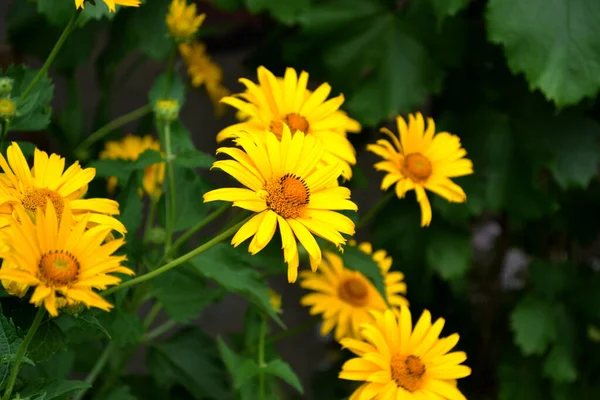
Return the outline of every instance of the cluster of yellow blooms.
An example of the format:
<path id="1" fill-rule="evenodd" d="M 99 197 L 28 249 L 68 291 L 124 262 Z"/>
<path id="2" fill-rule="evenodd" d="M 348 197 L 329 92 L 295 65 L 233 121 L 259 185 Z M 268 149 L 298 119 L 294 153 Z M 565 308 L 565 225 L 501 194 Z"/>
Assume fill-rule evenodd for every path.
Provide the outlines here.
<path id="1" fill-rule="evenodd" d="M 262 66 L 257 69 L 257 82 L 240 78 L 246 91 L 230 96 L 221 85 L 222 73 L 206 53 L 204 45 L 192 39 L 205 18 L 183 0 L 173 0 L 166 19 L 170 34 L 176 40 L 194 86 L 204 85 L 213 100 L 237 108 L 240 122 L 218 132 L 218 143 L 232 138 L 234 145 L 216 150 L 229 158 L 217 161 L 213 165 L 238 181 L 242 187 L 221 188 L 203 194 L 204 202 L 223 201 L 254 213 L 232 238 L 233 247 L 249 239 L 249 253 L 256 254 L 266 247 L 279 229 L 289 282 L 296 282 L 300 260 L 298 241 L 307 252 L 312 270 L 300 273 L 301 286 L 310 291 L 301 301 L 314 314 L 322 314 L 321 334 L 334 333 L 334 338 L 357 356 L 344 364 L 339 378 L 364 382 L 349 399 L 448 400 L 466 399 L 456 386 L 456 380 L 471 374 L 464 352 L 452 351 L 458 341 L 458 333 L 440 339 L 444 319 L 434 320 L 426 309 L 414 326 L 405 295 L 407 291 L 403 273 L 392 271 L 392 258 L 383 250 L 374 251 L 370 243 L 347 243 L 374 258 L 384 279 L 385 297 L 362 273 L 349 269 L 337 252 L 322 250 L 315 237 L 328 241 L 341 250 L 355 231 L 355 223 L 339 211 L 358 211 L 349 190 L 338 182 L 352 178 L 352 166 L 356 164 L 356 152 L 347 135 L 361 130 L 360 124 L 338 108 L 344 103 L 344 95 L 328 98 L 332 89 L 326 82 L 313 91 L 307 89 L 309 74 L 288 68 L 280 78 Z M 0 177 L 0 255 L 4 260 L 0 272 L 0 280 L 9 293 L 23 296 L 29 287 L 36 287 L 30 301 L 56 315 L 59 308 L 81 303 L 107 310 L 112 306 L 94 291 L 121 282 L 112 273 L 134 274 L 122 264 L 126 257 L 112 255 L 124 243 L 111 232 L 125 233 L 125 227 L 112 216 L 118 214 L 118 204 L 110 199 L 83 199 L 95 172 L 92 168 L 82 169 L 77 162 L 65 170 L 65 159 L 36 150 L 31 170 L 17 143 L 7 149 L 8 162 L 0 154 L 0 166 L 4 172 Z M 374 168 L 387 172 L 380 185 L 384 191 L 394 185 L 398 199 L 413 189 L 420 205 L 422 226 L 430 225 L 432 213 L 426 189 L 454 202 L 466 202 L 465 192 L 450 179 L 474 172 L 458 137 L 446 132 L 436 133 L 434 121 L 419 114 L 396 118 L 398 134 L 382 129 L 388 139 L 380 139 L 366 148 L 383 159 Z M 150 137 L 127 136 L 120 142 L 108 142 L 100 157 L 134 160 L 147 149 L 160 150 L 160 144 Z M 160 197 L 166 167 L 161 163 L 145 169 L 143 188 L 147 194 Z M 103 0 L 113 10 L 115 4 L 138 6 L 138 0 Z M 274 309 L 280 307 L 281 299 L 272 295 Z M 83 7 L 83 0 L 76 0 L 77 7 Z M 117 182 L 113 179 L 108 184 L 113 189 Z"/>

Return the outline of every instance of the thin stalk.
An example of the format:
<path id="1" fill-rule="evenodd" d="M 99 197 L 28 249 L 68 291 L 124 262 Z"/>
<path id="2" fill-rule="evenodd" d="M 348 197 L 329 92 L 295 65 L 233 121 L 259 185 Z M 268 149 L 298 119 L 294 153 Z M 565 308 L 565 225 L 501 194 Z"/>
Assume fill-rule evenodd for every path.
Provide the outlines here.
<path id="1" fill-rule="evenodd" d="M 153 227 L 157 209 L 158 198 L 151 194 L 149 197 L 149 205 L 148 216 L 147 214 L 144 230 L 144 242 L 147 242 L 150 232 Z"/>
<path id="2" fill-rule="evenodd" d="M 258 359 L 259 375 L 259 400 L 265 400 L 265 384 L 264 373 L 263 369 L 265 368 L 265 345 L 266 331 L 267 325 L 266 318 L 263 316 L 261 321 L 259 339 Z"/>
<path id="3" fill-rule="evenodd" d="M 171 126 L 168 121 L 164 126 L 164 130 L 165 152 L 167 176 L 169 182 L 168 189 L 168 194 L 165 201 L 166 207 L 166 232 L 165 251 L 165 255 L 169 255 L 174 228 L 176 201 L 175 179 L 172 160 L 173 160 L 173 156 L 171 144 Z"/>
<path id="4" fill-rule="evenodd" d="M 395 192 L 392 190 L 385 194 L 385 196 L 380 199 L 362 218 L 360 218 L 356 225 L 356 230 L 362 227 L 384 207 L 394 196 Z"/>
<path id="5" fill-rule="evenodd" d="M 48 56 L 42 67 L 20 96 L 17 106 L 21 105 L 41 79 L 46 75 L 50 67 L 61 48 L 64 44 L 69 35 L 74 30 L 82 9 L 78 9 L 71 17 L 67 25 Z"/>
<path id="6" fill-rule="evenodd" d="M 230 208 L 230 203 L 226 203 L 203 219 L 194 226 L 189 229 L 176 240 L 170 250 L 173 254 L 179 247 L 185 243 L 196 233 L 213 221 Z"/>
<path id="7" fill-rule="evenodd" d="M 145 335 L 143 341 L 147 342 L 151 341 L 170 330 L 172 328 L 177 324 L 174 320 L 168 320 L 168 321 L 149 332 Z"/>
<path id="8" fill-rule="evenodd" d="M 11 399 L 11 396 L 17 377 L 24 356 L 31 341 L 39 327 L 46 311 L 44 307 L 39 307 L 36 315 L 23 341 L 20 346 L 10 373 L 6 390 L 1 400 L 7 400 Z"/>
<path id="9" fill-rule="evenodd" d="M 269 343 L 276 342 L 288 338 L 313 327 L 319 322 L 321 318 L 319 316 L 315 316 L 306 322 L 296 326 L 293 328 L 284 331 L 276 335 L 274 335 L 270 338 L 268 340 Z"/>
<path id="10" fill-rule="evenodd" d="M 126 288 L 151 279 L 156 277 L 186 262 L 233 235 L 249 218 L 248 218 L 229 228 L 207 242 L 193 250 L 177 258 L 154 270 L 106 290 L 101 295 L 105 297 L 113 293 Z"/>
<path id="11" fill-rule="evenodd" d="M 103 126 L 94 132 L 83 141 L 77 147 L 75 151 L 77 152 L 85 150 L 111 132 L 146 115 L 152 111 L 152 105 L 145 105 L 119 117 Z"/>
<path id="12" fill-rule="evenodd" d="M 147 331 L 148 329 L 152 324 L 152 323 L 162 308 L 161 304 L 157 301 L 158 302 L 155 302 L 145 318 L 143 323 L 144 331 Z"/>
<path id="13" fill-rule="evenodd" d="M 110 342 L 104 350 L 94 365 L 91 371 L 85 379 L 85 381 L 91 385 L 97 378 L 105 366 L 116 347 L 113 342 Z M 73 400 L 81 400 L 89 388 L 83 388 L 77 395 Z"/>

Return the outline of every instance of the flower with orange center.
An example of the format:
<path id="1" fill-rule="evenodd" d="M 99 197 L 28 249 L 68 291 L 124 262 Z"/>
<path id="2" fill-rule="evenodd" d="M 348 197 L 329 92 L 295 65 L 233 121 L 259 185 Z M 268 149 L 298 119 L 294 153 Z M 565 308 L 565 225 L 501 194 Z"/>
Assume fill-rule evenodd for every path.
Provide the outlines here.
<path id="1" fill-rule="evenodd" d="M 137 7 L 141 4 L 141 0 L 103 0 L 103 1 L 111 12 L 116 12 L 116 5 L 126 6 Z M 84 8 L 84 4 L 86 0 L 75 0 L 75 4 L 77 9 Z"/>
<path id="2" fill-rule="evenodd" d="M 147 135 L 143 137 L 132 135 L 126 135 L 121 141 L 110 141 L 105 143 L 105 148 L 99 155 L 99 159 L 119 159 L 129 161 L 134 161 L 138 159 L 141 154 L 148 150 L 160 151 L 160 143 L 151 136 Z M 154 197 L 159 198 L 162 192 L 162 186 L 164 181 L 165 171 L 165 163 L 161 162 L 145 167 L 142 183 L 144 191 L 149 195 Z M 109 192 L 113 192 L 117 186 L 118 182 L 116 177 L 110 177 L 108 181 L 108 188 Z M 139 194 L 142 195 L 142 190 Z"/>
<path id="3" fill-rule="evenodd" d="M 354 223 L 349 218 L 333 210 L 357 210 L 357 206 L 350 199 L 350 190 L 337 184 L 337 180 L 341 173 L 340 164 L 316 168 L 325 150 L 317 137 L 298 132 L 292 135 L 285 125 L 280 141 L 271 131 L 260 135 L 248 133 L 238 135 L 236 142 L 241 148 L 219 148 L 216 152 L 229 155 L 233 160 L 216 161 L 212 168 L 220 168 L 248 188 L 227 188 L 217 189 L 204 194 L 204 201 L 231 201 L 234 205 L 257 213 L 233 236 L 232 243 L 235 247 L 253 236 L 249 246 L 250 253 L 255 254 L 264 248 L 272 239 L 278 225 L 280 230 L 285 261 L 288 265 L 288 282 L 296 282 L 299 257 L 296 239 L 302 244 L 309 256 L 312 269 L 316 270 L 321 261 L 321 250 L 313 235 L 317 235 L 341 247 L 347 240 L 340 234 L 354 235 Z"/>
<path id="4" fill-rule="evenodd" d="M 433 119 L 428 118 L 427 129 L 422 115 L 418 112 L 415 116 L 410 113 L 408 125 L 400 115 L 396 118 L 399 134 L 399 138 L 386 128 L 380 130 L 388 136 L 390 140 L 380 139 L 376 143 L 367 146 L 367 150 L 371 151 L 385 160 L 374 165 L 377 170 L 388 172 L 381 182 L 381 189 L 386 190 L 395 184 L 395 191 L 398 198 L 403 198 L 408 190 L 415 190 L 417 199 L 421 208 L 421 226 L 428 226 L 432 218 L 431 207 L 425 189 L 433 192 L 445 198 L 451 202 L 466 202 L 466 195 L 462 188 L 454 183 L 450 178 L 468 175 L 473 173 L 473 165 L 471 160 L 464 158 L 467 153 L 461 146 L 460 139 L 456 136 L 446 132 L 435 133 L 435 125 Z"/>
<path id="5" fill-rule="evenodd" d="M 398 317 L 390 309 L 383 312 L 372 311 L 373 322 L 362 324 L 359 339 L 347 338 L 341 341 L 342 346 L 348 349 L 358 356 L 345 362 L 339 375 L 341 379 L 365 382 L 351 395 L 350 400 L 394 399 L 413 400 L 467 400 L 456 386 L 456 379 L 471 375 L 471 368 L 460 364 L 466 360 L 466 353 L 459 351 L 449 352 L 458 344 L 459 334 L 453 334 L 445 338 L 439 338 L 445 321 L 440 318 L 432 324 L 430 312 L 425 309 L 413 330 L 411 313 L 406 306 L 402 306 Z"/>
<path id="6" fill-rule="evenodd" d="M 133 271 L 121 265 L 127 257 L 113 255 L 124 243 L 124 239 L 115 239 L 105 243 L 104 240 L 111 230 L 109 226 L 98 225 L 88 229 L 88 214 L 76 222 L 67 202 L 60 218 L 52 202 L 48 202 L 45 207 L 38 207 L 33 215 L 20 206 L 15 211 L 17 218 L 6 228 L 0 231 L 0 258 L 4 258 L 0 272 L 0 279 L 18 285 L 20 290 L 11 294 L 23 296 L 29 287 L 36 287 L 29 301 L 37 306 L 43 305 L 53 317 L 58 315 L 58 308 L 80 302 L 90 307 L 97 307 L 108 311 L 113 306 L 91 289 L 105 290 L 108 286 L 117 284 L 122 280 L 111 274 L 118 273 L 132 275 Z"/>
<path id="7" fill-rule="evenodd" d="M 206 16 L 205 14 L 197 15 L 196 4 L 187 5 L 186 0 L 173 0 L 170 5 L 166 20 L 167 26 L 172 37 L 179 41 L 185 41 L 191 38 L 198 30 L 202 24 Z"/>
<path id="8" fill-rule="evenodd" d="M 360 125 L 338 109 L 344 101 L 343 94 L 327 100 L 331 90 L 330 84 L 324 83 L 313 92 L 307 91 L 308 73 L 302 71 L 299 76 L 294 68 L 287 68 L 284 77 L 279 79 L 263 66 L 257 69 L 258 84 L 244 78 L 239 81 L 247 87 L 245 92 L 223 98 L 222 102 L 234 107 L 242 112 L 238 115 L 244 121 L 222 130 L 217 136 L 218 142 L 234 137 L 240 132 L 248 131 L 261 135 L 266 131 L 270 131 L 280 138 L 285 124 L 289 127 L 293 133 L 297 131 L 316 136 L 322 140 L 326 150 L 323 157 L 323 163 L 330 165 L 341 163 L 344 177 L 349 179 L 352 173 L 351 166 L 356 164 L 355 150 L 347 138 L 347 132 L 360 132 Z"/>
<path id="9" fill-rule="evenodd" d="M 91 225 L 106 225 L 122 234 L 126 232 L 124 225 L 111 215 L 119 215 L 119 204 L 113 200 L 101 198 L 83 199 L 89 184 L 95 176 L 95 168 L 82 169 L 77 161 L 65 170 L 65 159 L 56 154 L 51 154 L 35 149 L 33 167 L 29 168 L 26 160 L 18 144 L 14 142 L 7 149 L 7 158 L 0 154 L 0 166 L 4 172 L 0 177 L 0 225 L 6 225 L 13 217 L 15 207 L 22 206 L 34 216 L 38 208 L 44 208 L 48 203 L 52 203 L 60 219 L 63 210 L 68 203 L 72 211 L 74 220 L 79 222 L 85 215 L 90 214 L 87 219 Z"/>
<path id="10" fill-rule="evenodd" d="M 311 315 L 322 314 L 323 320 L 321 327 L 321 335 L 326 335 L 335 328 L 335 339 L 339 341 L 345 337 L 358 338 L 361 324 L 374 321 L 370 311 L 384 311 L 389 307 L 379 292 L 371 282 L 361 272 L 349 269 L 338 254 L 326 252 L 317 272 L 302 271 L 300 284 L 303 288 L 313 291 L 301 299 L 301 304 L 311 307 L 310 311 Z M 400 272 L 391 272 L 392 258 L 383 250 L 372 251 L 372 244 L 364 242 L 358 246 L 361 251 L 371 256 L 378 265 L 384 280 L 386 295 L 390 306 L 397 312 L 402 305 L 408 305 L 406 298 L 402 295 L 406 293 L 406 285 L 403 281 L 404 275 Z M 354 245 L 353 240 L 349 244 Z"/>

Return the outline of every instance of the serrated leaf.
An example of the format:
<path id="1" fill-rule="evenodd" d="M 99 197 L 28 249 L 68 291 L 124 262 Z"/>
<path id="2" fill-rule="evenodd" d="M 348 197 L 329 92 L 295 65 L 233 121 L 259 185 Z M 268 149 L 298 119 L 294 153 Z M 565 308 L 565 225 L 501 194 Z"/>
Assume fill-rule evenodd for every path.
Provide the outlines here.
<path id="1" fill-rule="evenodd" d="M 1 305 L 0 308 L 0 354 L 7 358 L 10 355 L 16 355 L 22 340 L 18 336 L 12 319 L 8 319 L 3 315 Z M 0 387 L 2 387 L 8 376 L 11 367 L 10 363 L 1 362 L 0 365 Z"/>
<path id="2" fill-rule="evenodd" d="M 63 1 L 57 2 L 53 0 L 37 0 L 37 11 L 44 15 L 50 24 L 59 27 L 64 28 L 73 14 L 76 12 L 74 2 L 68 1 Z"/>
<path id="3" fill-rule="evenodd" d="M 140 343 L 143 335 L 143 325 L 138 315 L 121 309 L 115 309 L 108 313 L 102 314 L 100 320 L 109 332 L 112 339 L 118 346 L 123 346 Z"/>
<path id="4" fill-rule="evenodd" d="M 544 374 L 554 381 L 562 383 L 571 383 L 577 380 L 578 375 L 576 363 L 572 353 L 567 347 L 560 344 L 555 344 L 546 358 L 544 365 Z"/>
<path id="5" fill-rule="evenodd" d="M 84 389 L 90 388 L 91 384 L 83 381 L 69 380 L 48 380 L 40 379 L 33 382 L 28 382 L 27 386 L 20 394 L 20 398 L 25 398 L 37 395 L 44 394 L 43 400 L 64 400 Z"/>
<path id="6" fill-rule="evenodd" d="M 310 8 L 310 0 L 289 0 L 285 1 L 271 0 L 245 0 L 247 8 L 251 13 L 258 13 L 262 11 L 267 11 L 276 19 L 285 24 L 292 24 L 302 17 L 302 13 Z"/>
<path id="7" fill-rule="evenodd" d="M 287 363 L 282 360 L 273 360 L 268 363 L 264 370 L 265 373 L 279 377 L 295 389 L 300 393 L 303 394 L 304 392 L 302 385 L 299 379 L 295 373 Z"/>
<path id="8" fill-rule="evenodd" d="M 259 374 L 259 368 L 255 360 L 245 357 L 239 355 L 229 348 L 225 342 L 219 337 L 217 337 L 217 342 L 220 354 L 229 372 L 233 378 L 234 386 L 236 390 L 241 388 L 246 383 Z"/>
<path id="9" fill-rule="evenodd" d="M 166 73 L 159 76 L 148 93 L 150 104 L 154 105 L 158 100 L 165 99 L 172 99 L 177 101 L 180 107 L 182 106 L 185 100 L 185 86 L 182 79 L 179 75 L 175 74 L 171 76 L 170 84 L 167 91 L 167 75 Z"/>
<path id="10" fill-rule="evenodd" d="M 109 339 L 113 339 L 106 328 L 102 325 L 97 317 L 93 315 L 88 311 L 84 311 L 83 313 L 73 316 L 76 322 L 81 326 L 94 328 L 103 334 Z"/>
<path id="11" fill-rule="evenodd" d="M 427 261 L 430 267 L 437 271 L 444 280 L 452 280 L 462 278 L 471 265 L 472 255 L 472 247 L 469 237 L 457 232 L 451 232 L 442 231 L 434 233 L 427 251 Z"/>
<path id="12" fill-rule="evenodd" d="M 173 45 L 169 37 L 165 20 L 170 2 L 169 0 L 153 0 L 147 2 L 133 13 L 130 22 L 130 26 L 137 38 L 138 43 L 138 47 L 145 55 L 154 60 L 161 60 L 167 57 Z"/>
<path id="13" fill-rule="evenodd" d="M 548 345 L 556 339 L 557 335 L 557 328 L 554 316 L 555 305 L 532 296 L 528 296 L 521 300 L 512 312 L 510 318 L 511 325 L 514 335 L 514 341 L 521 349 L 523 355 L 541 354 L 547 349 Z"/>
<path id="14" fill-rule="evenodd" d="M 348 269 L 358 271 L 370 280 L 383 297 L 383 299 L 387 301 L 387 295 L 385 285 L 381 271 L 381 270 L 377 263 L 373 260 L 372 256 L 366 254 L 356 247 L 354 246 L 346 246 L 343 253 L 341 255 L 344 265 Z"/>
<path id="15" fill-rule="evenodd" d="M 469 4 L 470 0 L 429 0 L 434 9 L 439 25 L 446 17 L 450 17 L 455 15 Z"/>
<path id="16" fill-rule="evenodd" d="M 137 230 L 141 227 L 143 215 L 143 205 L 139 193 L 139 172 L 136 172 L 129 177 L 129 180 L 124 188 L 117 198 L 120 205 L 120 214 L 118 218 L 125 226 L 127 230 L 126 238 L 128 242 L 135 237 Z"/>
<path id="17" fill-rule="evenodd" d="M 203 152 L 196 150 L 186 150 L 175 155 L 173 162 L 176 165 L 186 168 L 200 168 L 209 169 L 216 160 L 213 156 Z"/>
<path id="18" fill-rule="evenodd" d="M 555 0 L 551 2 L 544 0 L 521 1 L 517 0 L 492 0 L 488 3 L 487 18 L 489 40 L 504 46 L 509 66 L 514 73 L 524 73 L 532 89 L 539 89 L 560 107 L 575 104 L 587 97 L 596 96 L 600 87 L 600 16 L 600 2 L 585 0 Z"/>
<path id="19" fill-rule="evenodd" d="M 27 351 L 28 357 L 36 362 L 45 360 L 54 354 L 65 349 L 67 345 L 66 341 L 66 337 L 59 326 L 52 320 L 47 320 L 41 324 L 31 341 Z"/>

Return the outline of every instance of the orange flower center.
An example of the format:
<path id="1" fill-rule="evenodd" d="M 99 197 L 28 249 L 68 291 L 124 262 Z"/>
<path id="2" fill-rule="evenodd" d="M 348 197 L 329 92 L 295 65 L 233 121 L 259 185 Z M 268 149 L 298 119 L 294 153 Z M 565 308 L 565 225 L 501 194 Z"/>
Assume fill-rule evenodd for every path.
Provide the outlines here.
<path id="1" fill-rule="evenodd" d="M 426 369 L 424 363 L 417 357 L 412 355 L 406 356 L 394 355 L 391 359 L 391 371 L 392 379 L 396 382 L 398 386 L 412 393 L 420 389 L 422 385 L 423 379 Z"/>
<path id="2" fill-rule="evenodd" d="M 404 157 L 404 163 L 400 167 L 402 173 L 406 176 L 410 178 L 415 181 L 423 181 L 430 177 L 432 171 L 432 167 L 431 163 L 428 158 L 420 153 L 410 153 Z"/>
<path id="3" fill-rule="evenodd" d="M 304 180 L 292 174 L 287 174 L 280 178 L 272 180 L 265 185 L 265 191 L 267 192 L 266 201 L 267 206 L 284 218 L 298 218 L 302 209 L 309 202 L 310 194 L 309 190 Z"/>
<path id="4" fill-rule="evenodd" d="M 69 252 L 62 250 L 54 250 L 42 255 L 39 264 L 39 279 L 50 286 L 63 286 L 71 284 L 77 279 L 80 267 L 78 260 Z"/>
<path id="5" fill-rule="evenodd" d="M 353 277 L 354 278 L 349 278 L 343 281 L 338 290 L 338 294 L 341 299 L 348 303 L 359 307 L 363 306 L 367 303 L 368 299 L 368 288 L 364 281 L 360 279 Z"/>
<path id="6" fill-rule="evenodd" d="M 289 127 L 292 134 L 294 134 L 297 130 L 307 134 L 309 128 L 309 124 L 307 120 L 302 116 L 296 113 L 291 113 L 286 115 L 281 121 L 273 120 L 270 125 L 270 131 L 280 138 L 283 132 L 283 122 Z"/>
<path id="7" fill-rule="evenodd" d="M 30 188 L 22 195 L 21 202 L 25 209 L 35 214 L 36 210 L 40 207 L 45 210 L 48 200 L 52 202 L 59 220 L 61 218 L 64 207 L 64 199 L 58 193 L 46 188 Z"/>

